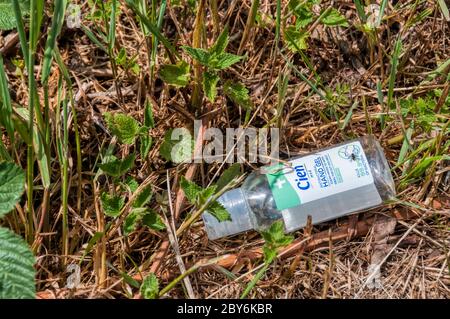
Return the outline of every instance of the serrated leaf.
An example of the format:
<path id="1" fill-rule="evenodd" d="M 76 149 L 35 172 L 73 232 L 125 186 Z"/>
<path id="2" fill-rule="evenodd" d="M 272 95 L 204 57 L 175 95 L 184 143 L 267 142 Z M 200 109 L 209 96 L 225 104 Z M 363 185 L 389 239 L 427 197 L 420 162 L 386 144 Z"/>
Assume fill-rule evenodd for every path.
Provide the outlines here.
<path id="1" fill-rule="evenodd" d="M 118 137 L 119 141 L 125 144 L 130 145 L 134 144 L 135 138 L 138 134 L 140 130 L 140 124 L 133 118 L 124 114 L 112 114 L 107 111 L 104 115 L 105 120 L 108 127 L 111 132 Z"/>
<path id="2" fill-rule="evenodd" d="M 132 177 L 131 176 L 127 176 L 124 186 L 128 189 L 126 190 L 132 193 L 134 193 L 137 189 L 139 186 L 138 182 Z"/>
<path id="3" fill-rule="evenodd" d="M 195 48 L 187 46 L 182 46 L 182 49 L 191 57 L 195 60 L 202 64 L 202 65 L 209 66 L 209 62 L 211 55 L 209 52 L 203 49 L 199 48 Z"/>
<path id="4" fill-rule="evenodd" d="M 157 213 L 152 210 L 150 210 L 147 214 L 143 216 L 142 223 L 142 224 L 147 226 L 152 229 L 157 231 L 161 231 L 165 229 L 167 227 L 166 226 L 161 218 Z"/>
<path id="5" fill-rule="evenodd" d="M 141 159 L 144 160 L 146 159 L 151 148 L 152 144 L 153 141 L 151 136 L 147 134 L 148 135 L 141 135 L 139 139 L 140 141 L 140 151 Z"/>
<path id="6" fill-rule="evenodd" d="M 139 222 L 141 221 L 147 210 L 146 208 L 134 208 L 128 215 L 125 219 L 123 225 L 123 232 L 125 236 L 126 236 L 135 230 L 138 225 Z"/>
<path id="7" fill-rule="evenodd" d="M 252 108 L 252 104 L 248 93 L 248 89 L 243 85 L 240 83 L 232 83 L 231 81 L 227 81 L 225 84 L 223 89 L 225 94 L 235 103 L 239 105 L 245 109 L 248 110 Z"/>
<path id="8" fill-rule="evenodd" d="M 199 195 L 199 204 L 201 205 L 207 202 L 212 195 L 216 192 L 217 186 L 215 185 L 213 185 L 205 189 L 203 189 Z"/>
<path id="9" fill-rule="evenodd" d="M 16 21 L 14 12 L 14 8 L 11 0 L 0 0 L 0 30 L 10 30 L 16 28 Z M 22 16 L 28 15 L 30 10 L 29 5 L 30 7 L 30 0 L 18 0 L 21 11 Z"/>
<path id="10" fill-rule="evenodd" d="M 334 8 L 331 8 L 325 15 L 322 19 L 321 22 L 326 25 L 329 26 L 339 26 L 348 27 L 349 25 L 345 17 L 341 14 L 340 14 L 338 10 Z"/>
<path id="11" fill-rule="evenodd" d="M 220 70 L 225 69 L 238 62 L 244 57 L 225 52 L 222 53 L 218 54 L 211 57 L 210 57 L 208 66 L 214 69 Z"/>
<path id="12" fill-rule="evenodd" d="M 122 47 L 119 52 L 115 59 L 116 60 L 116 64 L 123 66 L 125 66 L 127 61 L 127 57 L 126 50 L 124 47 Z"/>
<path id="13" fill-rule="evenodd" d="M 264 245 L 263 247 L 263 251 L 264 259 L 266 264 L 270 264 L 275 258 L 277 254 L 277 250 L 271 247 Z"/>
<path id="14" fill-rule="evenodd" d="M 217 84 L 219 80 L 219 76 L 215 73 L 211 72 L 205 72 L 203 75 L 203 89 L 206 96 L 210 102 L 214 102 L 217 94 Z"/>
<path id="15" fill-rule="evenodd" d="M 154 299 L 158 297 L 159 291 L 159 282 L 155 274 L 154 273 L 150 273 L 143 281 L 140 288 L 140 292 L 143 298 L 146 299 Z"/>
<path id="16" fill-rule="evenodd" d="M 196 204 L 198 198 L 203 189 L 195 183 L 186 179 L 183 175 L 180 181 L 180 185 L 183 190 L 186 197 L 190 203 L 195 204 Z"/>
<path id="17" fill-rule="evenodd" d="M 219 54 L 224 52 L 228 44 L 229 39 L 228 34 L 228 26 L 225 26 L 224 30 L 222 32 L 219 36 L 214 44 L 209 51 L 212 54 Z"/>
<path id="18" fill-rule="evenodd" d="M 182 87 L 186 86 L 189 82 L 190 76 L 190 68 L 189 64 L 181 60 L 176 65 L 171 64 L 167 64 L 162 66 L 160 72 L 160 76 L 163 81 L 168 84 L 172 85 L 176 87 Z"/>
<path id="19" fill-rule="evenodd" d="M 35 258 L 27 244 L 22 238 L 13 232 L 6 228 L 0 226 L 0 299 L 26 299 L 35 298 L 35 270 L 34 268 Z"/>
<path id="20" fill-rule="evenodd" d="M 149 186 L 144 187 L 136 197 L 133 202 L 132 206 L 135 208 L 138 208 L 143 207 L 150 202 L 150 201 L 152 197 L 152 189 L 151 185 L 147 185 Z"/>
<path id="21" fill-rule="evenodd" d="M 235 177 L 239 176 L 241 172 L 240 165 L 239 163 L 234 163 L 229 167 L 225 170 L 219 178 L 216 184 L 217 186 L 217 191 L 219 191 L 231 182 Z"/>
<path id="22" fill-rule="evenodd" d="M 124 198 L 120 196 L 111 195 L 107 194 L 109 193 L 103 192 L 100 197 L 103 210 L 106 216 L 115 217 L 119 216 L 120 213 L 125 203 L 125 202 Z"/>
<path id="23" fill-rule="evenodd" d="M 274 249 L 288 245 L 293 240 L 293 236 L 289 235 L 285 235 L 284 224 L 282 220 L 274 221 L 271 226 L 266 230 L 261 231 L 261 234 L 265 241 L 267 246 Z"/>
<path id="24" fill-rule="evenodd" d="M 160 155 L 168 161 L 171 161 L 175 163 L 182 163 L 191 160 L 193 152 L 194 146 L 194 142 L 190 133 L 187 129 L 183 128 L 169 129 L 165 135 L 164 140 L 160 148 Z"/>
<path id="25" fill-rule="evenodd" d="M 148 127 L 149 128 L 154 128 L 155 126 L 153 115 L 153 110 L 151 102 L 147 100 L 146 103 L 144 111 L 144 126 Z"/>
<path id="26" fill-rule="evenodd" d="M 231 216 L 229 213 L 222 204 L 217 201 L 212 201 L 208 206 L 207 211 L 212 215 L 220 222 L 227 221 L 232 221 Z"/>
<path id="27" fill-rule="evenodd" d="M 285 29 L 285 30 L 284 34 L 287 46 L 293 52 L 298 52 L 302 50 L 306 50 L 308 47 L 306 40 L 308 39 L 309 35 L 309 33 L 305 31 L 303 32 L 299 31 L 298 32 L 294 26 L 290 26 Z"/>
<path id="28" fill-rule="evenodd" d="M 305 2 L 298 0 L 291 0 L 288 5 L 289 8 L 295 16 L 296 18 L 296 24 L 297 28 L 303 28 L 313 21 L 314 16 L 312 11 L 311 10 L 311 5 L 309 2 Z"/>
<path id="29" fill-rule="evenodd" d="M 13 163 L 6 162 L 2 162 L 0 165 L 0 218 L 11 211 L 14 207 L 21 197 L 25 187 L 25 174 L 23 170 L 19 167 Z"/>
<path id="30" fill-rule="evenodd" d="M 99 168 L 105 173 L 113 177 L 119 177 L 123 175 L 134 166 L 135 154 L 131 154 L 121 160 L 118 159 L 114 156 L 110 156 L 107 158 L 105 158 L 105 162 L 99 165 Z"/>

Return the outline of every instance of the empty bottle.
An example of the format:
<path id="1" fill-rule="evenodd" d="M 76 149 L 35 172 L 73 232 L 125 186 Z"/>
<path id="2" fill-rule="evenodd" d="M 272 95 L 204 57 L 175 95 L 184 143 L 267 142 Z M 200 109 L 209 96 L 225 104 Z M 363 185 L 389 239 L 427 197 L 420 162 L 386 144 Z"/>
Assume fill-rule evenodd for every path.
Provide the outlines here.
<path id="1" fill-rule="evenodd" d="M 387 201 L 392 200 L 395 196 L 395 186 L 390 169 L 379 142 L 372 136 L 366 136 L 296 158 L 292 159 L 287 164 L 280 164 L 263 167 L 248 176 L 241 187 L 225 192 L 218 200 L 227 210 L 231 216 L 231 221 L 220 222 L 213 216 L 207 212 L 203 213 L 203 218 L 209 239 L 215 239 L 240 233 L 252 229 L 260 230 L 269 227 L 274 221 L 283 220 L 286 232 L 291 232 L 306 226 L 308 215 L 311 215 L 313 224 L 319 223 L 378 206 Z"/>

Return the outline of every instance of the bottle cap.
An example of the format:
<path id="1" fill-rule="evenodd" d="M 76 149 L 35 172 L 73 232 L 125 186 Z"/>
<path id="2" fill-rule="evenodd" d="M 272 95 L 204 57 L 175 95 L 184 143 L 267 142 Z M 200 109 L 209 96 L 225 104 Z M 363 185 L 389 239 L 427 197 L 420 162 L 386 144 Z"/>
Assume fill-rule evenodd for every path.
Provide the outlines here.
<path id="1" fill-rule="evenodd" d="M 240 187 L 226 192 L 216 200 L 224 206 L 229 213 L 232 220 L 220 222 L 212 215 L 207 211 L 202 215 L 208 237 L 211 240 L 240 233 L 254 228 L 251 218 L 251 211 Z"/>

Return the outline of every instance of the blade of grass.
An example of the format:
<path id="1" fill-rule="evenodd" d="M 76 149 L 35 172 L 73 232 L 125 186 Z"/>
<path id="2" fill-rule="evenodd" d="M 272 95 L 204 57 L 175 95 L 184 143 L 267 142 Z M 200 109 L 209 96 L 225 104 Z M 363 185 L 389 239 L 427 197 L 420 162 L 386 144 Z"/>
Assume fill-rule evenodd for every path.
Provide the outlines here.
<path id="1" fill-rule="evenodd" d="M 139 18 L 142 22 L 149 30 L 165 47 L 169 53 L 177 58 L 181 58 L 179 54 L 174 47 L 167 38 L 162 35 L 157 26 L 152 23 L 139 9 L 136 5 L 134 1 L 135 0 L 126 0 L 126 2 L 128 6 Z M 171 56 L 172 63 L 175 64 L 176 63 L 175 59 Z"/>
<path id="2" fill-rule="evenodd" d="M 363 5 L 362 5 L 360 0 L 355 0 L 353 1 L 354 3 L 358 14 L 359 20 L 360 18 L 361 23 L 366 23 L 367 17 L 365 13 L 365 11 Z"/>
<path id="3" fill-rule="evenodd" d="M 48 35 L 45 47 L 44 53 L 44 57 L 42 66 L 41 83 L 47 83 L 51 68 L 52 56 L 53 51 L 56 44 L 56 40 L 61 31 L 64 21 L 66 8 L 67 4 L 67 0 L 62 0 L 54 2 L 55 4 L 50 31 Z"/>
<path id="4" fill-rule="evenodd" d="M 382 115 L 383 122 L 382 120 L 383 125 L 386 114 L 388 114 L 392 104 L 394 88 L 397 75 L 399 59 L 400 53 L 401 53 L 402 45 L 401 39 L 398 39 L 395 44 L 394 51 L 391 60 L 391 67 L 389 81 L 388 91 L 387 102 L 384 109 L 384 113 L 386 113 Z"/>
<path id="5" fill-rule="evenodd" d="M 450 20 L 450 15 L 449 10 L 445 1 L 443 0 L 437 0 L 437 1 L 439 5 L 443 15 L 446 21 L 449 22 Z"/>
<path id="6" fill-rule="evenodd" d="M 158 38 L 154 36 L 153 37 L 153 41 L 151 55 L 151 72 L 150 77 L 152 85 L 153 83 L 154 73 L 155 65 L 156 67 L 157 58 Z M 157 23 L 157 27 L 160 32 L 162 25 L 162 24 L 166 9 L 167 4 L 167 0 L 163 0 L 159 9 L 159 11 Z"/>
<path id="7" fill-rule="evenodd" d="M 8 86 L 9 88 L 4 68 L 2 55 L 0 55 L 0 96 L 1 100 L 0 109 L 0 123 L 5 127 L 11 142 L 12 147 L 14 148 L 14 124 L 11 117 L 12 115 L 12 109 L 10 96 Z"/>
<path id="8" fill-rule="evenodd" d="M 388 0 L 382 0 L 380 7 L 379 14 L 376 21 L 375 26 L 377 28 L 381 25 L 382 17 L 383 19 L 385 9 L 387 5 Z"/>
<path id="9" fill-rule="evenodd" d="M 56 48 L 54 51 L 54 56 L 57 63 L 66 82 L 70 101 L 71 109 L 73 116 L 73 121 L 75 136 L 75 142 L 77 158 L 77 174 L 78 180 L 77 187 L 77 208 L 79 212 L 81 210 L 82 186 L 82 162 L 81 147 L 79 131 L 77 111 L 76 111 L 74 98 L 73 93 L 73 87 L 72 82 L 70 78 L 69 73 L 64 63 L 60 54 L 59 50 Z"/>

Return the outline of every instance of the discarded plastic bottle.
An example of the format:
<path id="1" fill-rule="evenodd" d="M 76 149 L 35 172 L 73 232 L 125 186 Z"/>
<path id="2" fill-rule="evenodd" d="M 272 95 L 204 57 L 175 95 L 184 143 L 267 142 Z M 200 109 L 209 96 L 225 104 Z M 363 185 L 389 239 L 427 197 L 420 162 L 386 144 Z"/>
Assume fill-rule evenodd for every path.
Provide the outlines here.
<path id="1" fill-rule="evenodd" d="M 379 142 L 372 136 L 366 136 L 290 160 L 289 165 L 283 164 L 263 167 L 248 176 L 241 187 L 229 191 L 223 194 L 218 200 L 227 209 L 231 216 L 231 221 L 220 222 L 213 216 L 207 212 L 203 213 L 203 218 L 209 239 L 215 239 L 240 233 L 252 229 L 260 230 L 269 227 L 275 220 L 283 220 L 286 233 L 291 232 L 306 226 L 308 215 L 311 215 L 313 224 L 319 223 L 377 206 L 395 197 L 395 186 L 388 163 Z"/>

